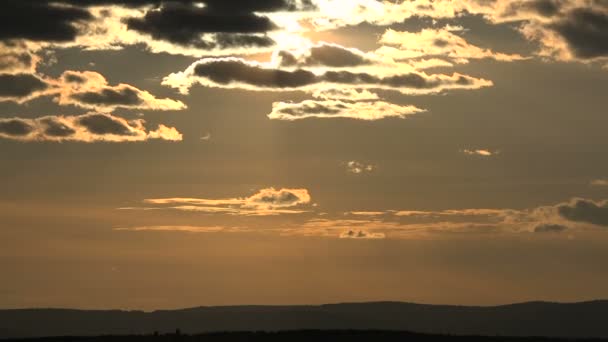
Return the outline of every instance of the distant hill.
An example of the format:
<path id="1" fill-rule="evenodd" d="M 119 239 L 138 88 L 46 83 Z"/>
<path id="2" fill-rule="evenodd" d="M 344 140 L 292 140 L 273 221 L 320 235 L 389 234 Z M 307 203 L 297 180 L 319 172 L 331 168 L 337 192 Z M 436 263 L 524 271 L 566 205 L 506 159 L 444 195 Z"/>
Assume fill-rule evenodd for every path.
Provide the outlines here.
<path id="1" fill-rule="evenodd" d="M 163 333 L 179 330 L 188 334 L 225 331 L 276 331 L 309 329 L 314 330 L 395 330 L 439 334 L 502 336 L 539 336 L 569 338 L 608 338 L 608 301 L 589 302 L 566 304 L 536 302 L 490 307 L 440 306 L 390 302 L 334 304 L 315 306 L 245 306 L 203 307 L 179 310 L 147 312 L 135 311 L 90 311 L 55 309 L 0 310 L 0 338 L 59 336 L 82 336 L 148 334 L 157 331 Z"/>
<path id="2" fill-rule="evenodd" d="M 326 330 L 305 330 L 301 331 L 255 332 L 232 332 L 210 333 L 189 335 L 185 334 L 159 334 L 137 335 L 109 336 L 77 337 L 54 337 L 18 340 L 13 341 L 62 342 L 185 342 L 308 342 L 314 341 L 349 342 L 433 342 L 437 341 L 442 342 L 604 342 L 608 340 L 594 339 L 562 339 L 531 337 L 469 336 L 425 334 L 397 331 L 357 330 L 340 331 Z"/>

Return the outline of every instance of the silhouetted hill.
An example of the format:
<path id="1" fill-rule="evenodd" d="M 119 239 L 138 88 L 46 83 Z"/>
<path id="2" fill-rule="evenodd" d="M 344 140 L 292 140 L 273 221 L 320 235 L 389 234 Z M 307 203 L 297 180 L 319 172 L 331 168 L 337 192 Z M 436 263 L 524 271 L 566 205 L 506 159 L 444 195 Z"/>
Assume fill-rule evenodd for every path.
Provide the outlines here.
<path id="1" fill-rule="evenodd" d="M 389 302 L 323 305 L 319 306 L 247 306 L 203 307 L 179 310 L 147 312 L 135 311 L 90 311 L 51 309 L 0 310 L 0 338 L 59 336 L 84 336 L 146 334 L 156 331 L 171 332 L 178 328 L 185 333 L 196 333 L 226 331 L 276 331 L 309 329 L 318 330 L 396 330 L 440 334 L 502 336 L 538 336 L 572 338 L 600 337 L 608 339 L 608 300 L 580 303 L 564 304 L 537 302 L 489 307 L 440 306 Z"/>
<path id="2" fill-rule="evenodd" d="M 458 336 L 423 334 L 395 331 L 368 331 L 354 330 L 348 331 L 307 330 L 303 331 L 257 332 L 232 332 L 210 333 L 194 335 L 171 334 L 136 335 L 114 336 L 82 337 L 55 337 L 35 339 L 17 340 L 15 341 L 42 342 L 121 342 L 125 341 L 142 342 L 171 342 L 175 341 L 186 342 L 283 342 L 302 342 L 321 341 L 344 342 L 391 342 L 395 341 L 426 342 L 438 341 L 443 342 L 566 342 L 570 341 L 585 342 L 601 342 L 607 340 L 582 339 L 578 340 L 529 337 L 508 337 Z"/>

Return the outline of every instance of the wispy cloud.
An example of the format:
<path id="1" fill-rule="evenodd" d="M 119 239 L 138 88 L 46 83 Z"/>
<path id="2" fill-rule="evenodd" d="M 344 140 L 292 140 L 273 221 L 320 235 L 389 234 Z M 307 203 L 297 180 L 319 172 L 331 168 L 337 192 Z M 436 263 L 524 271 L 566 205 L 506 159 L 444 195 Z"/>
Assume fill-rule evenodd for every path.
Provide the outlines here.
<path id="1" fill-rule="evenodd" d="M 360 174 L 373 172 L 376 168 L 376 166 L 372 164 L 367 164 L 362 162 L 356 161 L 348 161 L 346 164 L 346 168 L 347 172 L 355 174 Z"/>
<path id="2" fill-rule="evenodd" d="M 593 180 L 589 183 L 593 186 L 608 186 L 608 179 L 595 179 L 597 180 Z"/>
<path id="3" fill-rule="evenodd" d="M 160 206 L 155 208 L 145 207 L 139 208 L 135 207 L 122 209 L 134 210 L 138 209 L 145 210 L 155 209 L 162 210 L 170 209 L 174 210 L 207 213 L 254 216 L 269 216 L 287 214 L 298 214 L 307 212 L 307 210 L 296 208 L 310 204 L 311 198 L 307 189 L 291 189 L 285 188 L 281 189 L 269 188 L 265 188 L 248 197 L 239 197 L 219 199 L 195 198 L 163 198 L 145 199 L 144 203 Z"/>

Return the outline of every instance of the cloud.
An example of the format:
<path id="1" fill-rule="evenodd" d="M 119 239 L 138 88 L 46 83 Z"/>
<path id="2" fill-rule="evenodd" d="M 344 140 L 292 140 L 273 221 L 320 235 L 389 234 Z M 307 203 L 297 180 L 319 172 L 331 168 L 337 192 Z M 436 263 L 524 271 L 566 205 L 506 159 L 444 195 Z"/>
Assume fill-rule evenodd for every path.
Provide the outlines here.
<path id="1" fill-rule="evenodd" d="M 23 137 L 28 135 L 34 131 L 35 127 L 25 120 L 15 118 L 13 119 L 0 119 L 0 136 L 5 137 Z"/>
<path id="2" fill-rule="evenodd" d="M 348 48 L 335 44 L 323 42 L 312 46 L 294 51 L 283 50 L 275 51 L 273 58 L 277 60 L 277 64 L 284 67 L 305 66 L 325 66 L 337 68 L 344 67 L 353 67 L 373 64 L 377 62 L 358 49 Z"/>
<path id="3" fill-rule="evenodd" d="M 363 72 L 337 71 L 329 71 L 319 74 L 304 69 L 286 70 L 270 65 L 246 60 L 239 58 L 231 57 L 227 58 L 204 58 L 193 64 L 184 71 L 172 74 L 164 78 L 163 84 L 178 89 L 186 94 L 189 88 L 196 84 L 200 84 L 207 87 L 236 88 L 251 90 L 293 90 L 297 89 L 314 91 L 342 85 L 355 86 L 362 88 L 375 88 L 396 90 L 406 94 L 427 93 L 435 93 L 449 89 L 475 89 L 493 85 L 490 81 L 456 73 L 452 75 L 428 75 L 424 73 L 413 72 L 386 76 L 378 76 Z"/>
<path id="4" fill-rule="evenodd" d="M 534 228 L 534 232 L 537 233 L 560 233 L 568 229 L 568 227 L 563 225 L 557 224 L 540 224 Z"/>
<path id="5" fill-rule="evenodd" d="M 297 103 L 289 102 L 274 102 L 272 106 L 272 111 L 267 117 L 272 120 L 277 120 L 292 121 L 304 119 L 315 118 L 327 119 L 332 118 L 342 118 L 369 121 L 379 120 L 392 117 L 395 118 L 405 118 L 411 115 L 426 112 L 426 110 L 409 105 L 399 105 L 382 101 L 378 95 L 369 91 L 345 88 L 346 89 L 325 89 L 313 92 L 314 100 L 306 100 Z"/>
<path id="6" fill-rule="evenodd" d="M 386 237 L 384 233 L 371 233 L 366 231 L 360 230 L 349 230 L 344 232 L 338 236 L 342 239 L 383 239 Z"/>
<path id="7" fill-rule="evenodd" d="M 370 121 L 383 119 L 392 117 L 401 118 L 426 111 L 413 106 L 402 106 L 381 101 L 363 102 L 347 102 L 339 100 L 306 100 L 298 103 L 282 102 L 274 102 L 272 111 L 267 117 L 274 120 L 280 120 L 291 121 L 310 118 L 344 118 Z"/>
<path id="8" fill-rule="evenodd" d="M 193 4 L 165 3 L 161 7 L 148 10 L 143 18 L 129 18 L 126 22 L 129 29 L 148 34 L 153 38 L 159 40 L 165 40 L 175 44 L 189 46 L 204 49 L 209 49 L 215 47 L 213 43 L 202 39 L 202 33 L 229 33 L 233 34 L 250 33 L 264 33 L 277 28 L 269 18 L 250 12 L 238 10 L 238 4 L 233 4 L 234 9 L 230 10 L 217 5 L 200 7 Z M 257 41 L 234 40 L 229 42 L 235 44 L 239 42 L 251 44 Z"/>
<path id="9" fill-rule="evenodd" d="M 114 228 L 114 230 L 119 231 L 147 232 L 174 232 L 197 233 L 216 233 L 230 231 L 234 230 L 223 227 L 217 226 L 151 226 L 137 226 L 139 227 L 119 228 Z"/>
<path id="10" fill-rule="evenodd" d="M 475 59 L 490 58 L 501 61 L 512 61 L 525 59 L 521 55 L 498 53 L 491 50 L 478 47 L 467 42 L 464 38 L 445 28 L 443 29 L 424 29 L 418 32 L 402 32 L 389 29 L 381 36 L 379 43 L 398 47 L 383 46 L 375 52 L 382 56 L 390 57 L 397 60 L 409 59 L 428 56 L 439 57 L 447 57 L 458 63 L 466 62 L 469 59 Z"/>
<path id="11" fill-rule="evenodd" d="M 41 142 L 45 141 L 58 142 L 68 141 L 85 142 L 126 142 L 145 141 L 151 139 L 174 141 L 182 141 L 182 135 L 174 128 L 160 125 L 157 130 L 151 131 L 146 130 L 144 121 L 140 119 L 130 121 L 119 117 L 104 113 L 91 113 L 77 116 L 47 116 L 35 119 L 26 119 L 16 118 L 0 119 L 0 138 L 16 140 L 27 142 Z"/>
<path id="12" fill-rule="evenodd" d="M 377 0 L 318 0 L 319 13 L 302 20 L 308 20 L 316 31 L 327 30 L 350 25 L 357 25 L 363 22 L 379 25 L 390 25 L 414 17 L 426 17 L 434 19 L 453 19 L 468 15 L 480 15 L 490 24 L 518 23 L 515 27 L 526 39 L 540 43 L 541 47 L 537 55 L 557 60 L 587 62 L 608 60 L 608 50 L 606 46 L 608 21 L 608 7 L 604 1 L 590 0 L 494 0 L 487 1 L 473 0 L 454 1 L 450 0 L 418 0 L 389 2 Z M 421 45 L 403 40 L 405 52 L 394 49 L 384 49 L 384 53 L 390 55 L 427 53 L 432 51 L 467 56 L 463 58 L 494 58 L 498 60 L 520 60 L 520 55 L 506 55 L 479 48 L 460 40 L 458 36 L 446 31 L 439 33 L 452 39 L 439 40 L 435 45 L 433 40 L 423 40 Z M 418 43 L 424 33 L 420 32 L 417 38 L 416 33 L 410 33 L 407 37 Z M 437 33 L 441 30 L 428 30 L 426 34 Z"/>
<path id="13" fill-rule="evenodd" d="M 598 202 L 586 199 L 576 198 L 567 203 L 563 204 L 557 206 L 557 211 L 560 216 L 570 221 L 588 223 L 599 226 L 608 227 L 608 201 L 600 201 Z"/>
<path id="14" fill-rule="evenodd" d="M 0 101 L 13 101 L 19 103 L 25 102 L 44 94 L 50 87 L 48 82 L 34 75 L 20 73 L 22 74 L 0 74 Z"/>
<path id="15" fill-rule="evenodd" d="M 590 185 L 591 184 L 593 186 L 608 186 L 608 179 L 598 179 L 591 181 Z"/>
<path id="16" fill-rule="evenodd" d="M 40 60 L 40 58 L 29 51 L 19 46 L 12 46 L 0 43 L 0 74 L 31 74 L 35 72 L 36 67 Z"/>
<path id="17" fill-rule="evenodd" d="M 386 212 L 382 211 L 352 211 L 345 213 L 345 215 L 364 216 L 382 216 L 386 214 Z"/>
<path id="18" fill-rule="evenodd" d="M 465 149 L 461 152 L 467 155 L 477 156 L 484 157 L 491 157 L 499 154 L 501 152 L 497 151 L 492 151 L 488 149 L 473 149 L 475 150 L 469 149 Z"/>
<path id="19" fill-rule="evenodd" d="M 105 78 L 99 73 L 88 71 L 81 72 L 75 71 L 66 71 L 60 78 L 58 84 L 59 92 L 58 103 L 62 105 L 73 105 L 85 108 L 101 110 L 112 110 L 118 108 L 136 109 L 145 110 L 182 110 L 187 107 L 180 101 L 169 99 L 159 99 L 150 93 L 127 84 L 119 84 L 115 86 L 110 86 Z"/>
<path id="20" fill-rule="evenodd" d="M 598 61 L 602 63 L 608 61 L 608 46 L 606 42 L 608 38 L 608 6 L 604 5 L 598 1 L 570 1 L 561 5 L 559 12 L 545 20 L 531 20 L 521 27 L 522 34 L 530 40 L 537 41 L 542 45 L 538 53 L 539 55 L 559 60 L 569 61 L 590 62 Z"/>
<path id="21" fill-rule="evenodd" d="M 366 164 L 361 162 L 355 161 L 350 161 L 346 163 L 347 172 L 351 173 L 356 174 L 368 173 L 374 171 L 376 167 L 374 165 L 370 164 Z"/>
<path id="22" fill-rule="evenodd" d="M 11 101 L 22 103 L 41 97 L 48 96 L 53 97 L 59 105 L 71 105 L 101 111 L 111 111 L 117 108 L 148 110 L 182 110 L 186 108 L 185 104 L 180 101 L 169 99 L 159 99 L 148 92 L 127 84 L 119 84 L 115 86 L 110 86 L 105 78 L 99 73 L 88 71 L 66 71 L 57 79 L 48 78 L 44 79 L 34 74 L 0 74 L 0 101 Z"/>
<path id="23" fill-rule="evenodd" d="M 5 41 L 24 39 L 33 41 L 54 42 L 73 41 L 79 33 L 76 24 L 88 21 L 92 19 L 92 17 L 88 10 L 69 6 L 62 6 L 50 1 L 14 0 L 3 0 L 0 4 L 0 13 L 2 13 L 0 23 L 0 40 Z"/>
<path id="24" fill-rule="evenodd" d="M 576 57 L 584 59 L 590 59 L 608 56 L 608 11 L 603 11 L 590 8 L 578 8 L 571 11 L 562 19 L 548 26 L 559 33 L 567 43 L 572 52 Z"/>
<path id="25" fill-rule="evenodd" d="M 308 190 L 304 189 L 291 189 L 285 188 L 281 189 L 269 188 L 265 188 L 248 197 L 240 197 L 220 199 L 190 198 L 167 198 L 145 199 L 144 203 L 156 205 L 161 207 L 149 208 L 122 208 L 125 209 L 168 209 L 208 213 L 217 213 L 235 215 L 258 216 L 269 216 L 285 214 L 299 214 L 306 211 L 293 208 L 309 204 L 311 200 Z"/>
<path id="26" fill-rule="evenodd" d="M 460 18 L 467 15 L 484 17 L 489 24 L 515 23 L 514 27 L 527 39 L 541 43 L 538 55 L 554 59 L 587 62 L 601 61 L 603 65 L 608 59 L 608 53 L 605 45 L 608 9 L 604 1 L 592 0 L 462 0 L 419 0 L 397 1 L 367 0 L 294 0 L 246 1 L 190 0 L 169 1 L 149 0 L 122 1 L 114 0 L 5 0 L 0 2 L 0 13 L 10 13 L 0 23 L 0 41 L 8 42 L 23 41 L 39 49 L 53 47 L 82 47 L 88 49 L 120 48 L 129 45 L 145 44 L 152 51 L 196 56 L 203 53 L 225 56 L 230 51 L 248 55 L 267 50 L 274 44 L 299 47 L 298 35 L 307 31 L 319 32 L 362 23 L 384 26 L 402 22 L 411 17 L 428 17 L 436 20 Z M 438 53 L 461 57 L 458 61 L 473 58 L 493 58 L 504 61 L 521 59 L 520 55 L 499 53 L 469 44 L 451 30 L 428 29 L 418 33 L 407 33 L 413 39 L 427 32 L 447 37 L 402 44 L 403 50 L 384 48 L 384 54 Z M 366 62 L 342 49 L 325 46 L 314 50 L 319 55 L 300 61 L 304 64 L 334 62 L 355 65 Z M 333 55 L 342 54 L 341 62 Z"/>

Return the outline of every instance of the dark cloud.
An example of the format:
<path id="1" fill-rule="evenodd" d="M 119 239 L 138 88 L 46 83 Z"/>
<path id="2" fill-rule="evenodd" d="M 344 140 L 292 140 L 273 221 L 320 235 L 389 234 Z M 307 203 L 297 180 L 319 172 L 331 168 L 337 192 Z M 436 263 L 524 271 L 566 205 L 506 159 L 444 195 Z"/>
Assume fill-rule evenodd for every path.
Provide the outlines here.
<path id="1" fill-rule="evenodd" d="M 266 16 L 258 14 L 256 12 L 271 12 L 279 10 L 292 10 L 298 7 L 294 2 L 282 0 L 256 1 L 241 1 L 237 2 L 208 0 L 203 2 L 207 5 L 203 7 L 185 3 L 166 3 L 160 7 L 149 10 L 142 18 L 130 18 L 126 21 L 128 28 L 151 36 L 155 39 L 168 41 L 179 45 L 210 49 L 218 46 L 222 47 L 243 46 L 271 46 L 274 42 L 266 36 L 247 35 L 236 35 L 241 34 L 264 33 L 276 29 L 275 24 Z M 216 43 L 202 38 L 201 34 L 213 34 L 216 33 L 223 33 L 216 36 Z"/>
<path id="2" fill-rule="evenodd" d="M 151 35 L 155 39 L 164 40 L 181 45 L 194 46 L 203 48 L 208 47 L 202 39 L 200 34 L 207 33 L 257 33 L 270 31 L 275 28 L 274 24 L 266 17 L 250 13 L 229 15 L 229 14 L 210 13 L 206 8 L 191 6 L 172 4 L 148 11 L 143 18 L 131 18 L 127 20 L 128 28 L 143 33 Z"/>
<path id="3" fill-rule="evenodd" d="M 535 227 L 534 230 L 535 233 L 559 233 L 564 231 L 568 229 L 566 226 L 558 224 L 540 224 Z"/>
<path id="4" fill-rule="evenodd" d="M 48 88 L 48 84 L 39 78 L 31 74 L 0 74 L 0 98 L 25 98 L 35 93 L 35 92 L 44 90 Z"/>
<path id="5" fill-rule="evenodd" d="M 322 83 L 331 83 L 369 87 L 388 88 L 424 92 L 436 92 L 444 89 L 455 88 L 464 88 L 473 89 L 492 85 L 492 82 L 463 75 L 455 74 L 451 76 L 445 75 L 427 75 L 423 73 L 411 73 L 382 77 L 363 72 L 357 73 L 344 70 L 336 71 L 328 71 L 319 75 L 305 69 L 287 70 L 271 67 L 237 58 L 207 58 L 193 64 L 186 72 L 169 75 L 164 79 L 163 84 L 182 89 L 182 91 L 196 83 L 205 85 L 230 87 L 245 84 L 256 88 L 269 89 L 299 88 Z M 197 78 L 206 79 L 211 82 L 205 82 Z"/>
<path id="6" fill-rule="evenodd" d="M 57 117 L 47 117 L 39 120 L 43 127 L 43 132 L 45 136 L 63 138 L 71 136 L 77 132 L 71 127 L 65 123 L 60 121 Z"/>
<path id="7" fill-rule="evenodd" d="M 35 41 L 52 41 L 57 42 L 74 40 L 77 36 L 78 32 L 74 24 L 92 19 L 91 14 L 85 9 L 57 5 L 50 1 L 12 0 L 2 0 L 0 3 L 0 40 L 25 39 Z"/>
<path id="8" fill-rule="evenodd" d="M 163 0 L 55 0 L 51 1 L 47 0 L 22 0 L 25 2 L 52 2 L 68 4 L 78 6 L 119 5 L 129 7 L 139 7 L 152 5 L 157 7 L 169 2 L 179 4 L 190 4 L 203 3 L 210 11 L 217 12 L 229 12 L 233 13 L 237 12 L 241 13 L 260 12 L 273 12 L 281 10 L 289 11 L 309 9 L 315 8 L 310 0 L 169 0 L 171 1 Z"/>
<path id="9" fill-rule="evenodd" d="M 90 92 L 76 93 L 71 96 L 74 99 L 83 103 L 92 105 L 113 106 L 136 106 L 142 104 L 143 102 L 137 90 L 127 86 L 112 88 L 105 88 L 98 92 Z"/>
<path id="10" fill-rule="evenodd" d="M 109 114 L 102 114 L 90 113 L 76 116 L 46 116 L 33 119 L 10 118 L 0 119 L 0 137 L 25 142 L 61 142 L 66 141 L 91 142 L 130 142 L 145 141 L 153 139 L 172 141 L 181 141 L 183 137 L 181 133 L 174 128 L 160 124 L 155 131 L 146 130 L 145 121 L 141 119 L 129 121 L 123 118 Z"/>
<path id="11" fill-rule="evenodd" d="M 277 192 L 271 192 L 263 194 L 261 196 L 254 198 L 254 202 L 257 202 L 265 204 L 269 204 L 279 206 L 289 206 L 294 205 L 298 203 L 302 200 L 297 194 L 288 190 L 281 190 Z"/>
<path id="12" fill-rule="evenodd" d="M 216 46 L 223 48 L 238 47 L 268 47 L 273 45 L 276 43 L 271 38 L 265 35 L 258 35 L 236 34 L 230 34 L 222 33 L 215 35 L 215 42 Z"/>
<path id="13" fill-rule="evenodd" d="M 110 115 L 102 114 L 89 114 L 78 118 L 77 123 L 86 128 L 89 132 L 100 135 L 110 134 L 114 135 L 125 136 L 133 135 L 131 128 L 125 121 Z"/>
<path id="14" fill-rule="evenodd" d="M 561 8 L 561 2 L 554 0 L 537 0 L 526 3 L 526 6 L 530 9 L 544 16 L 549 17 L 553 16 L 558 14 Z"/>
<path id="15" fill-rule="evenodd" d="M 176 0 L 170 1 L 150 0 L 3 0 L 0 3 L 0 41 L 26 40 L 48 42 L 73 42 L 80 33 L 76 24 L 91 22 L 94 18 L 88 7 L 115 5 L 133 8 L 145 6 L 152 6 L 143 17 L 127 18 L 126 22 L 129 28 L 151 36 L 155 39 L 168 41 L 177 44 L 207 49 L 228 46 L 270 46 L 273 42 L 269 38 L 261 36 L 237 37 L 219 36 L 217 44 L 200 38 L 203 33 L 264 33 L 276 28 L 273 22 L 261 13 L 268 13 L 278 11 L 293 11 L 310 9 L 314 7 L 310 0 L 244 0 L 236 1 L 214 0 Z"/>
<path id="16" fill-rule="evenodd" d="M 70 71 L 66 71 L 62 76 L 63 80 L 68 83 L 83 84 L 87 82 L 87 78 L 79 74 Z"/>
<path id="17" fill-rule="evenodd" d="M 568 220 L 576 222 L 582 222 L 602 226 L 608 226 L 608 207 L 605 202 L 596 202 L 585 199 L 575 199 L 569 203 L 558 206 L 557 209 L 559 215 Z"/>
<path id="18" fill-rule="evenodd" d="M 608 12 L 602 11 L 597 11 L 592 8 L 580 8 L 572 11 L 562 20 L 549 27 L 560 34 L 565 40 L 574 54 L 579 58 L 588 59 L 603 57 L 608 57 Z"/>
<path id="19" fill-rule="evenodd" d="M 217 59 L 195 65 L 194 74 L 197 76 L 207 78 L 214 82 L 225 85 L 235 82 L 244 83 L 260 87 L 275 88 L 291 88 L 300 87 L 313 84 L 319 81 L 316 75 L 309 71 L 301 70 L 289 71 L 274 69 L 268 69 L 260 66 L 252 65 L 238 59 Z"/>
<path id="20" fill-rule="evenodd" d="M 31 124 L 24 120 L 16 119 L 4 119 L 0 121 L 0 135 L 14 136 L 16 137 L 21 136 L 25 136 L 29 134 L 34 131 L 34 127 Z"/>
<path id="21" fill-rule="evenodd" d="M 381 239 L 385 238 L 385 234 L 381 233 L 373 233 L 362 230 L 349 230 L 340 234 L 340 238 L 347 239 Z"/>
<path id="22" fill-rule="evenodd" d="M 414 73 L 410 73 L 402 75 L 398 75 L 385 78 L 381 80 L 381 83 L 388 85 L 392 87 L 406 87 L 420 89 L 426 89 L 435 87 L 439 85 L 439 82 L 430 80 L 418 74 Z M 463 85 L 468 85 L 468 81 L 466 79 L 461 77 L 462 78 L 458 78 L 456 82 Z"/>
<path id="23" fill-rule="evenodd" d="M 526 1 L 512 1 L 507 8 L 503 14 L 502 12 L 502 17 L 517 16 L 517 14 L 523 11 L 535 13 L 545 17 L 551 17 L 556 15 L 560 12 L 563 1 L 559 0 L 530 0 Z"/>

